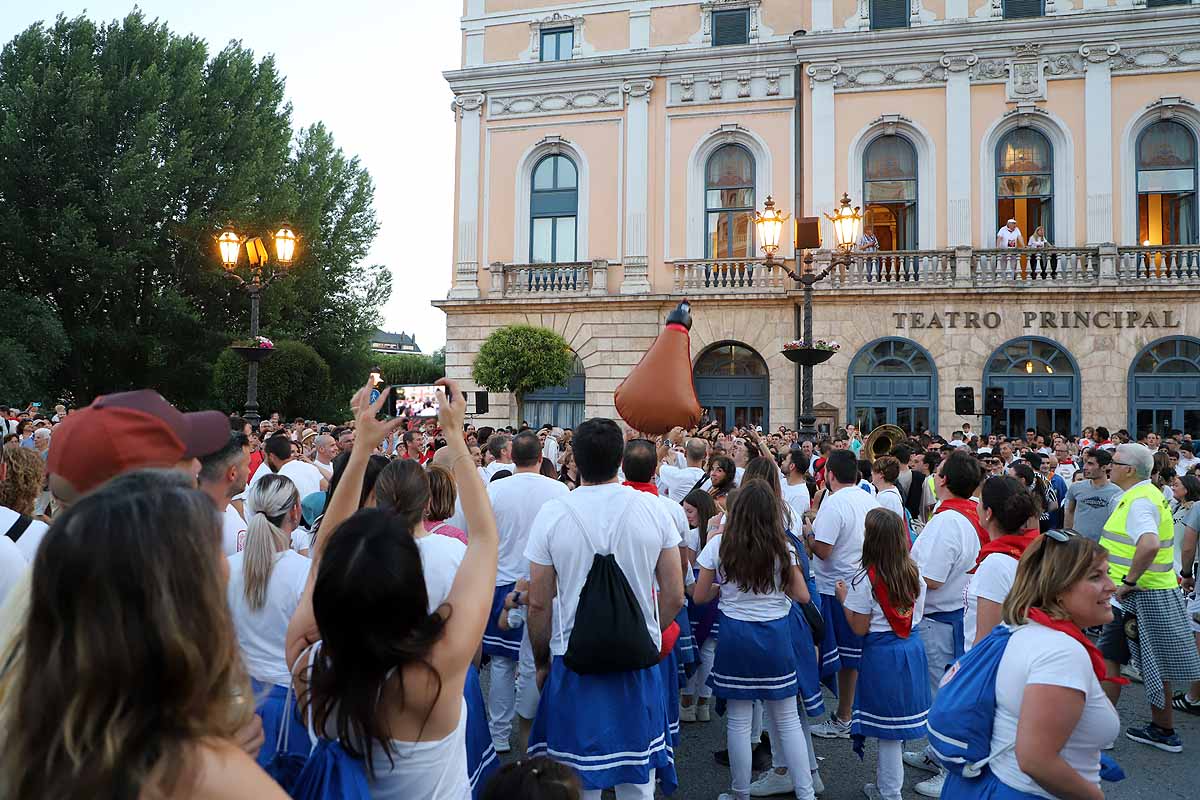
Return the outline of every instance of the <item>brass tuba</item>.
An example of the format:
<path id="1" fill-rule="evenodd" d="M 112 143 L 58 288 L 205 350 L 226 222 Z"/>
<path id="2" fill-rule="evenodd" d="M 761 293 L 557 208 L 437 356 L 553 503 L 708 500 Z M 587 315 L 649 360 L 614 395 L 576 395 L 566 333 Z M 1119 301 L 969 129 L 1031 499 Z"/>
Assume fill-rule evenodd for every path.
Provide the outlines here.
<path id="1" fill-rule="evenodd" d="M 894 424 L 884 424 L 875 428 L 868 436 L 861 451 L 862 457 L 872 461 L 884 455 L 889 455 L 895 446 L 905 441 L 907 435 L 904 430 Z"/>

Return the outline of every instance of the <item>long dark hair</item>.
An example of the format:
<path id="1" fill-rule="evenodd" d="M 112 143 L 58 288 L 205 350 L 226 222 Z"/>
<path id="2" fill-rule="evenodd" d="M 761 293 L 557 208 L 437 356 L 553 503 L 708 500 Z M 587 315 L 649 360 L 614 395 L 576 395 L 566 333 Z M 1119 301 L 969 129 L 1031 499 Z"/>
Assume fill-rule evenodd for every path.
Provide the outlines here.
<path id="1" fill-rule="evenodd" d="M 1015 534 L 1023 530 L 1028 519 L 1040 515 L 1040 499 L 1020 480 L 1007 476 L 992 476 L 984 482 L 981 493 L 981 504 L 983 509 L 990 510 L 998 526 L 1005 534 Z"/>
<path id="2" fill-rule="evenodd" d="M 430 659 L 431 648 L 441 639 L 450 610 L 446 605 L 429 614 L 428 599 L 419 549 L 406 522 L 393 511 L 369 508 L 358 511 L 339 527 L 340 534 L 330 540 L 321 559 L 313 592 L 313 609 L 323 640 L 300 705 L 312 714 L 317 731 L 333 729 L 341 746 L 357 758 L 364 759 L 371 776 L 377 771 L 372 744 L 380 745 L 394 767 L 391 729 L 380 698 L 394 672 L 401 707 L 405 705 L 404 667 L 420 664 L 432 674 L 439 696 L 443 681 Z"/>
<path id="3" fill-rule="evenodd" d="M 781 479 L 778 466 L 774 459 L 759 455 L 748 463 L 743 474 L 743 480 L 759 479 L 765 481 L 771 488 L 779 499 L 785 528 L 790 530 L 796 521 L 792 519 L 791 509 L 785 503 L 782 496 Z"/>
<path id="4" fill-rule="evenodd" d="M 390 462 L 388 458 L 379 454 L 373 454 L 368 461 L 365 472 L 358 506 L 362 509 L 375 486 L 376 481 L 380 473 Z M 333 469 L 326 495 L 325 505 L 322 511 L 322 517 L 327 510 L 344 473 L 350 457 L 350 453 L 341 453 L 331 462 Z"/>
<path id="5" fill-rule="evenodd" d="M 787 574 L 791 564 L 791 551 L 785 534 L 781 502 L 768 483 L 761 479 L 752 479 L 742 483 L 737 492 L 730 500 L 726 523 L 719 550 L 721 568 L 726 580 L 736 583 L 743 592 L 769 594 L 787 585 Z"/>
<path id="6" fill-rule="evenodd" d="M 736 475 L 736 466 L 732 459 L 727 456 L 715 456 L 710 461 L 708 468 L 708 472 L 711 482 L 711 474 L 714 467 L 719 467 L 724 471 L 725 477 L 721 484 L 712 484 L 711 493 L 715 495 L 724 495 L 729 493 L 735 487 Z"/>
<path id="7" fill-rule="evenodd" d="M 886 587 L 891 605 L 900 612 L 913 608 L 920 591 L 920 576 L 918 566 L 909 553 L 909 542 L 901 519 L 894 511 L 882 508 L 874 508 L 866 514 L 861 562 L 862 570 L 858 579 L 864 580 L 866 569 L 874 567 L 877 579 Z"/>
<path id="8" fill-rule="evenodd" d="M 694 489 L 681 501 L 690 505 L 697 510 L 699 517 L 698 533 L 699 537 L 699 547 L 701 551 L 707 542 L 709 522 L 719 513 L 715 502 L 709 493 L 700 489 Z"/>
<path id="9" fill-rule="evenodd" d="M 410 532 L 423 520 L 425 510 L 431 498 L 431 488 L 428 473 L 413 459 L 398 459 L 387 464 L 378 475 L 375 485 L 377 507 L 390 512 L 401 519 Z"/>

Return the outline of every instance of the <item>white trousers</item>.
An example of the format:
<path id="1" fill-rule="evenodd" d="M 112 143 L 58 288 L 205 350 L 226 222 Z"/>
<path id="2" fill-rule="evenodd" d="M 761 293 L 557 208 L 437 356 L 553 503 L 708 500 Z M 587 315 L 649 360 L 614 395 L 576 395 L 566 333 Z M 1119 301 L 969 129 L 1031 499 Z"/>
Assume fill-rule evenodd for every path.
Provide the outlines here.
<path id="1" fill-rule="evenodd" d="M 524 719 L 532 721 L 536 717 L 540 696 L 536 681 L 536 667 L 527 628 L 521 644 L 516 683 L 516 713 Z"/>
<path id="2" fill-rule="evenodd" d="M 792 698 L 764 702 L 773 750 L 782 751 L 784 764 L 788 769 L 796 796 L 801 800 L 813 800 L 814 797 L 809 756 L 797 708 L 796 699 Z M 751 774 L 752 750 L 751 734 L 754 700 L 728 700 L 727 705 L 727 736 L 733 795 L 740 800 L 748 799 Z"/>
<path id="3" fill-rule="evenodd" d="M 618 784 L 614 789 L 617 800 L 654 800 L 654 782 L 644 784 Z M 582 800 L 602 800 L 602 790 L 584 790 L 582 794 Z"/>
<path id="4" fill-rule="evenodd" d="M 801 708 L 798 713 L 801 725 L 803 730 L 811 771 L 818 771 L 819 767 L 812 740 L 810 722 L 805 711 Z M 772 746 L 772 767 L 778 769 L 787 767 L 783 757 L 782 749 Z"/>
<path id="5" fill-rule="evenodd" d="M 717 640 L 712 637 L 708 637 L 700 648 L 699 666 L 689 679 L 685 693 L 690 696 L 698 696 L 704 698 L 710 698 L 713 690 L 706 683 L 714 662 Z"/>
<path id="6" fill-rule="evenodd" d="M 903 742 L 896 740 L 878 740 L 878 760 L 876 772 L 876 783 L 883 800 L 901 800 L 904 775 L 903 764 Z"/>
<path id="7" fill-rule="evenodd" d="M 494 743 L 507 745 L 510 741 L 513 717 L 516 709 L 516 678 L 518 662 L 512 659 L 493 655 L 490 662 L 490 683 L 487 700 L 487 705 L 490 733 Z"/>
<path id="8" fill-rule="evenodd" d="M 926 617 L 916 627 L 926 652 L 928 665 L 928 675 L 932 693 L 936 696 L 940 682 L 945 672 L 954 662 L 954 643 L 952 626 Z"/>

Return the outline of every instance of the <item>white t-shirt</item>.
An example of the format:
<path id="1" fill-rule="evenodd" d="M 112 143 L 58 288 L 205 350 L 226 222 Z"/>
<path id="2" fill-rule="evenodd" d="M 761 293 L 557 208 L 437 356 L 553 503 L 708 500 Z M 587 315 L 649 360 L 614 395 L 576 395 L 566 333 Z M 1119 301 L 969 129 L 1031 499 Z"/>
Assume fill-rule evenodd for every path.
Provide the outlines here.
<path id="1" fill-rule="evenodd" d="M 321 491 L 320 485 L 323 477 L 320 471 L 312 465 L 301 461 L 292 460 L 286 463 L 279 469 L 278 474 L 289 478 L 296 487 L 301 500 L 312 494 Z"/>
<path id="2" fill-rule="evenodd" d="M 660 495 L 658 496 L 659 504 L 670 524 L 679 536 L 681 544 L 686 543 L 690 528 L 686 514 L 680 503 Z"/>
<path id="3" fill-rule="evenodd" d="M 875 596 L 869 578 L 863 570 L 846 583 L 849 590 L 843 607 L 860 614 L 871 615 L 869 633 L 881 633 L 894 632 Z M 919 624 L 924 614 L 924 606 L 927 589 L 926 583 L 922 579 L 919 583 L 919 593 L 913 608 L 912 626 Z"/>
<path id="4" fill-rule="evenodd" d="M 0 535 L 0 605 L 2 605 L 10 591 L 20 582 L 26 570 L 30 568 L 29 564 L 18 548 L 17 544 L 12 542 L 8 537 Z"/>
<path id="5" fill-rule="evenodd" d="M 977 623 L 978 601 L 980 597 L 1001 605 L 1006 598 L 1014 582 L 1018 564 L 1018 560 L 1002 553 L 993 553 L 984 559 L 973 575 L 969 575 L 964 598 L 964 628 L 965 650 L 970 651 L 977 637 Z"/>
<path id="6" fill-rule="evenodd" d="M 249 674 L 259 681 L 285 686 L 292 680 L 285 652 L 285 638 L 289 623 L 300 601 L 312 561 L 293 551 L 287 550 L 276 554 L 275 562 L 268 581 L 265 604 L 260 609 L 252 610 L 246 602 L 244 576 L 244 553 L 236 553 L 228 558 L 230 575 L 227 587 L 227 595 L 240 648 Z"/>
<path id="7" fill-rule="evenodd" d="M 806 483 L 802 482 L 795 485 L 790 485 L 784 480 L 781 484 L 782 497 L 785 503 L 791 511 L 793 532 L 798 535 L 801 527 L 801 521 L 804 513 L 808 511 L 811 506 L 811 500 Z"/>
<path id="8" fill-rule="evenodd" d="M 999 242 L 1001 247 L 1018 247 L 1022 236 L 1019 227 L 1010 231 L 1005 224 L 997 233 L 996 237 Z"/>
<path id="9" fill-rule="evenodd" d="M 496 586 L 509 584 L 529 575 L 529 566 L 525 551 L 531 527 L 540 510 L 549 500 L 567 495 L 570 491 L 565 484 L 537 473 L 517 473 L 508 478 L 487 484 L 487 492 L 495 517 L 499 539 L 499 550 Z"/>
<path id="10" fill-rule="evenodd" d="M 996 708 L 990 752 L 1014 747 L 1021 705 L 1026 687 L 1035 684 L 1067 687 L 1085 693 L 1086 700 L 1082 716 L 1061 751 L 1060 756 L 1090 783 L 1099 784 L 1100 749 L 1114 741 L 1120 732 L 1120 718 L 1101 688 L 1084 647 L 1066 634 L 1034 623 L 1015 629 L 1000 662 L 996 682 Z M 1019 769 L 1014 749 L 1007 749 L 988 764 L 998 779 L 1010 787 L 1046 798 L 1054 797 Z"/>
<path id="11" fill-rule="evenodd" d="M 512 473 L 515 473 L 516 467 L 514 463 L 502 463 L 498 461 L 494 461 L 484 467 L 481 467 L 481 475 L 485 484 L 489 484 L 493 476 L 498 472 L 502 470 L 507 470 Z"/>
<path id="12" fill-rule="evenodd" d="M 656 565 L 663 551 L 680 546 L 680 538 L 657 507 L 658 502 L 653 496 L 616 483 L 580 487 L 546 503 L 538 514 L 530 532 L 525 558 L 536 564 L 553 567 L 557 574 L 557 591 L 553 611 L 553 628 L 550 644 L 552 656 L 564 655 L 573 628 L 578 601 L 596 552 L 613 553 L 639 603 L 649 634 L 656 647 L 661 645 L 654 586 Z M 588 527 L 586 535 L 580 528 L 579 521 Z"/>
<path id="13" fill-rule="evenodd" d="M 912 556 L 918 563 L 922 576 L 943 583 L 939 589 L 929 591 L 925 607 L 926 614 L 961 609 L 969 571 L 974 568 L 981 545 L 976 529 L 968 518 L 956 511 L 948 510 L 934 515 L 925 526 L 913 545 Z"/>
<path id="14" fill-rule="evenodd" d="M 1069 462 L 1059 464 L 1055 469 L 1055 473 L 1069 483 L 1071 483 L 1075 474 L 1078 470 L 1078 468 L 1073 462 L 1067 461 Z"/>
<path id="15" fill-rule="evenodd" d="M 550 460 L 553 465 L 557 468 L 558 464 L 559 450 L 559 445 L 557 440 L 552 436 L 548 435 L 542 449 L 542 456 Z"/>
<path id="16" fill-rule="evenodd" d="M 15 545 L 17 549 L 28 563 L 32 563 L 41 542 L 48 530 L 48 524 L 34 518 Z M 0 506 L 0 537 L 9 538 L 3 535 L 16 523 L 20 516 L 17 512 L 6 507 Z"/>
<path id="17" fill-rule="evenodd" d="M 1152 534 L 1157 535 L 1159 530 L 1160 509 L 1152 500 L 1141 498 L 1131 502 L 1126 522 L 1126 530 L 1135 542 L 1143 535 Z M 1122 495 L 1117 495 L 1110 502 L 1110 507 L 1115 510 Z M 1140 482 L 1129 490 L 1151 482 L 1148 480 Z"/>
<path id="18" fill-rule="evenodd" d="M 898 488 L 894 486 L 876 493 L 876 499 L 881 507 L 891 510 L 899 516 L 902 521 L 905 517 L 903 502 Z"/>
<path id="19" fill-rule="evenodd" d="M 833 545 L 833 550 L 829 559 L 814 558 L 812 564 L 818 591 L 822 594 L 833 595 L 836 582 L 842 580 L 848 582 L 861 567 L 861 558 L 866 516 L 869 511 L 880 506 L 877 500 L 857 486 L 844 487 L 826 497 L 820 506 L 813 524 L 813 530 L 816 541 Z"/>
<path id="20" fill-rule="evenodd" d="M 235 506 L 228 504 L 222 516 L 223 527 L 222 534 L 222 547 L 224 555 L 231 556 L 244 549 L 247 530 L 247 524 Z"/>
<path id="21" fill-rule="evenodd" d="M 690 528 L 684 538 L 684 542 L 686 547 L 698 556 L 700 551 L 699 540 L 699 528 Z"/>
<path id="22" fill-rule="evenodd" d="M 323 464 L 315 458 L 311 464 L 321 473 L 323 478 L 328 481 L 332 479 L 333 471 L 333 467 L 332 463 L 328 464 Z"/>
<path id="23" fill-rule="evenodd" d="M 466 546 L 454 538 L 436 534 L 429 534 L 415 540 L 421 555 L 422 566 L 428 597 L 430 614 L 437 609 L 447 598 L 452 587 L 455 576 L 466 552 Z"/>
<path id="24" fill-rule="evenodd" d="M 293 551 L 298 552 L 302 550 L 311 550 L 312 542 L 312 532 L 307 528 L 303 526 L 299 526 L 292 532 L 291 539 L 291 547 Z"/>
<path id="25" fill-rule="evenodd" d="M 675 502 L 681 502 L 689 492 L 705 475 L 704 470 L 699 467 L 690 467 L 680 468 L 664 464 L 660 468 L 659 476 L 660 492 Z"/>
<path id="26" fill-rule="evenodd" d="M 719 534 L 710 538 L 696 560 L 700 568 L 712 570 L 716 573 L 714 580 L 720 584 L 720 609 L 722 613 L 734 619 L 750 622 L 774 621 L 790 614 L 791 602 L 777 576 L 775 590 L 768 594 L 759 594 L 751 592 L 743 592 L 735 582 L 727 580 L 720 568 L 720 558 L 719 549 L 723 536 Z M 792 564 L 797 563 L 795 553 L 789 548 Z"/>

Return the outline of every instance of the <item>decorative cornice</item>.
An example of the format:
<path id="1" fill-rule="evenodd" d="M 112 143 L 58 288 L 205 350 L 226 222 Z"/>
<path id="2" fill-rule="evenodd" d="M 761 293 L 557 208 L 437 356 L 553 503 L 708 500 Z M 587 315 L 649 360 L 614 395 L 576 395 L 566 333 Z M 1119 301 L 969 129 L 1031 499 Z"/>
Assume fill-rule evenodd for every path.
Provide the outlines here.
<path id="1" fill-rule="evenodd" d="M 1157 110 L 1160 119 L 1165 120 L 1170 119 L 1175 116 L 1178 111 L 1182 109 L 1195 109 L 1196 104 L 1188 99 L 1177 96 L 1163 96 L 1150 103 L 1146 107 L 1147 110 Z"/>
<path id="2" fill-rule="evenodd" d="M 490 119 L 556 114 L 619 110 L 622 106 L 622 94 L 624 86 L 595 86 L 567 89 L 555 92 L 533 93 L 519 93 L 490 96 L 488 114 Z"/>
<path id="3" fill-rule="evenodd" d="M 482 93 L 473 93 L 469 94 L 457 95 L 452 102 L 451 107 L 456 116 L 465 113 L 470 113 L 479 111 L 483 106 L 486 96 Z"/>
<path id="4" fill-rule="evenodd" d="M 691 74 L 667 78 L 667 105 L 671 107 L 700 104 L 733 103 L 757 100 L 788 99 L 792 97 L 792 74 L 783 69 L 772 67 L 764 69 L 743 69 L 731 72 L 716 71 L 700 75 Z"/>
<path id="5" fill-rule="evenodd" d="M 1183 69 L 1200 69 L 1200 41 L 1180 44 L 1165 44 L 1123 49 L 1115 56 L 1112 66 L 1113 72 L 1136 72 L 1165 71 Z"/>
<path id="6" fill-rule="evenodd" d="M 924 61 L 915 63 L 883 64 L 848 67 L 843 68 L 840 75 L 836 77 L 836 84 L 839 89 L 873 89 L 882 87 L 915 86 L 941 83 L 944 79 L 944 68 L 939 61 Z"/>

